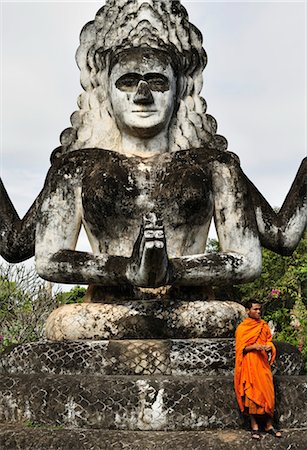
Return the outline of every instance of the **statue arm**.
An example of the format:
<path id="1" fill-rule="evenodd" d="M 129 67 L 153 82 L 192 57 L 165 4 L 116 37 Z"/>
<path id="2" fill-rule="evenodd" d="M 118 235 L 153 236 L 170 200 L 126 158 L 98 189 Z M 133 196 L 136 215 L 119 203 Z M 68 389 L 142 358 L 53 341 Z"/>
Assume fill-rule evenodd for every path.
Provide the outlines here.
<path id="1" fill-rule="evenodd" d="M 240 283 L 248 282 L 256 278 L 261 272 L 261 246 L 259 241 L 257 228 L 253 210 L 250 204 L 248 186 L 237 162 L 233 159 L 229 163 L 213 162 L 212 180 L 214 197 L 214 216 L 221 252 L 214 254 L 205 254 L 186 256 L 171 259 L 171 266 L 173 270 L 174 284 L 185 285 L 198 285 L 202 284 L 213 285 Z"/>
<path id="2" fill-rule="evenodd" d="M 21 262 L 34 256 L 35 236 L 37 213 L 41 201 L 42 191 L 38 196 L 23 219 L 20 219 L 9 197 L 1 179 L 0 180 L 0 249 L 0 253 L 7 262 L 15 263 Z"/>
<path id="3" fill-rule="evenodd" d="M 47 189 L 42 203 L 41 212 L 36 234 L 36 249 L 35 254 L 37 271 L 42 278 L 55 282 L 64 283 L 115 285 L 122 283 L 128 284 L 125 277 L 126 265 L 126 258 L 104 255 L 106 254 L 97 255 L 86 252 L 76 251 L 75 249 L 81 225 L 82 215 L 81 188 L 73 179 L 65 178 L 63 184 L 60 179 L 56 187 Z"/>
<path id="4" fill-rule="evenodd" d="M 282 255 L 291 255 L 298 244 L 307 226 L 307 157 L 302 162 L 287 196 L 280 210 L 276 213 L 248 178 L 250 193 L 254 206 L 261 244 L 265 247 L 273 251 Z"/>

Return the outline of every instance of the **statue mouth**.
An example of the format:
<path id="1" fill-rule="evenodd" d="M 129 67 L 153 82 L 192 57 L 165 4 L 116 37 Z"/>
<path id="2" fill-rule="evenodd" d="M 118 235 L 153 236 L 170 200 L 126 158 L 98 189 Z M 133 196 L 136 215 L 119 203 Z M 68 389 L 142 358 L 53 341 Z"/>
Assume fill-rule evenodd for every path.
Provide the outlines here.
<path id="1" fill-rule="evenodd" d="M 132 110 L 132 113 L 138 114 L 142 116 L 142 117 L 146 117 L 156 113 L 158 111 L 156 110 L 152 110 L 142 109 L 140 110 Z"/>

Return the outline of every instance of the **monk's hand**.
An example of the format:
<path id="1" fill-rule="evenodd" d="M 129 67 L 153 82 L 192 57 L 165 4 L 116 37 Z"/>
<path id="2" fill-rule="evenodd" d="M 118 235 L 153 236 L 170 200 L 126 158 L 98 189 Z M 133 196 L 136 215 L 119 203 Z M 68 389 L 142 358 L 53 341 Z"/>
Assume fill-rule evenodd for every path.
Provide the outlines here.
<path id="1" fill-rule="evenodd" d="M 269 345 L 265 345 L 263 346 L 265 351 L 267 352 L 271 352 L 272 350 L 271 346 Z"/>
<path id="2" fill-rule="evenodd" d="M 259 344 L 255 344 L 253 345 L 254 349 L 254 350 L 258 351 L 262 351 L 266 349 L 265 348 L 266 346 Z"/>
<path id="3" fill-rule="evenodd" d="M 134 285 L 142 287 L 158 287 L 167 284 L 169 277 L 169 261 L 166 248 L 166 242 L 163 224 L 161 219 L 154 213 L 149 213 L 144 216 L 139 235 L 134 247 L 130 264 L 127 271 L 127 277 Z"/>

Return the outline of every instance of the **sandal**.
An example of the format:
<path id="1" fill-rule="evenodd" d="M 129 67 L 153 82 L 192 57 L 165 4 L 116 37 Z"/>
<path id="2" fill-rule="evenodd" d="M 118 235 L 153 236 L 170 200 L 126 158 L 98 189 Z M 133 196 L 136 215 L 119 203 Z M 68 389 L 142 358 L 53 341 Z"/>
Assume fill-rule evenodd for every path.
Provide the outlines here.
<path id="1" fill-rule="evenodd" d="M 251 430 L 251 435 L 252 439 L 256 440 L 260 440 L 260 431 L 258 430 Z"/>
<path id="2" fill-rule="evenodd" d="M 270 434 L 275 437 L 277 438 L 281 438 L 282 436 L 280 431 L 275 429 L 273 426 L 272 428 L 271 428 L 267 430 L 264 430 L 269 434 Z"/>

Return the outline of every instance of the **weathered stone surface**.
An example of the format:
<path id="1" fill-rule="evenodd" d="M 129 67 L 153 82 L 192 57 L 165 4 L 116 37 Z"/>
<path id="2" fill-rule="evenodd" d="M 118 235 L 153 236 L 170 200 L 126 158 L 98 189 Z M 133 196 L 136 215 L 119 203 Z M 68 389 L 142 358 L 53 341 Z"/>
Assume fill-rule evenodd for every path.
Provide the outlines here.
<path id="1" fill-rule="evenodd" d="M 185 377 L 149 376 L 138 377 L 75 375 L 71 376 L 35 375 L 18 375 L 2 376 L 0 390 L 0 421 L 17 422 L 31 421 L 49 425 L 62 425 L 68 427 L 81 427 L 127 430 L 163 430 L 167 431 L 239 428 L 242 424 L 235 397 L 232 377 L 209 377 L 189 376 Z M 281 428 L 298 428 L 307 427 L 307 388 L 306 377 L 275 377 L 276 391 L 276 412 Z"/>
<path id="2" fill-rule="evenodd" d="M 39 428 L 33 429 L 24 427 L 8 425 L 0 425 L 0 447 L 6 450 L 46 450 L 66 450 L 70 449 L 77 450 L 256 450 L 260 449 L 265 450 L 306 450 L 307 434 L 307 429 L 297 430 L 283 430 L 283 437 L 279 440 L 265 433 L 261 436 L 261 444 L 252 440 L 250 432 L 241 430 L 214 430 L 186 432 L 141 432 L 111 431 L 87 429 L 69 429 Z"/>
<path id="3" fill-rule="evenodd" d="M 75 341 L 30 343 L 16 346 L 6 351 L 1 355 L 0 364 L 0 373 L 13 374 L 24 374 L 41 373 L 50 374 L 133 375 L 199 375 L 203 376 L 218 375 L 232 375 L 234 367 L 234 339 L 219 339 L 161 340 L 133 340 L 93 341 Z M 279 375 L 301 375 L 303 370 L 303 360 L 299 351 L 293 345 L 275 342 L 277 349 L 277 357 L 273 367 L 273 373 Z"/>
<path id="4" fill-rule="evenodd" d="M 179 1 L 108 0 L 103 8 L 98 11 L 94 20 L 83 27 L 76 57 L 84 91 L 79 98 L 79 110 L 72 114 L 71 127 L 62 132 L 61 145 L 52 154 L 52 166 L 43 189 L 24 219 L 20 220 L 4 188 L 0 182 L 0 253 L 14 263 L 33 256 L 35 250 L 37 269 L 40 275 L 52 281 L 115 286 L 128 285 L 148 287 L 157 287 L 169 284 L 191 286 L 200 285 L 215 286 L 223 284 L 248 282 L 261 273 L 261 243 L 280 253 L 292 253 L 306 226 L 306 165 L 302 166 L 280 211 L 276 214 L 243 173 L 237 157 L 226 150 L 227 140 L 216 134 L 217 122 L 206 111 L 206 102 L 201 98 L 202 73 L 207 61 L 200 31 L 189 22 L 187 12 Z M 213 217 L 219 236 L 220 252 L 213 256 L 205 253 L 208 231 Z M 217 154 L 209 163 L 180 164 L 181 155 L 193 149 L 198 153 Z M 93 251 L 81 253 L 75 250 L 82 221 Z M 69 155 L 78 153 L 82 155 L 83 165 L 70 167 Z M 98 167 L 91 164 L 89 153 L 100 155 Z M 108 167 L 103 160 L 107 155 L 117 162 Z M 162 168 L 159 175 L 156 169 L 158 159 Z M 167 167 L 167 159 L 179 163 Z M 87 176 L 81 173 L 83 167 L 91 172 Z"/>
<path id="5" fill-rule="evenodd" d="M 119 304 L 111 304 L 89 303 L 64 305 L 51 313 L 46 324 L 46 335 L 48 339 L 58 341 L 84 339 L 150 339 L 175 338 L 224 337 L 232 337 L 238 324 L 242 321 L 246 314 L 243 306 L 237 303 L 228 301 L 192 301 L 159 300 L 157 301 L 124 301 Z"/>
<path id="6" fill-rule="evenodd" d="M 272 370 L 274 375 L 299 375 L 305 373 L 304 366 L 304 361 L 302 355 L 299 350 L 295 347 L 287 343 L 275 341 L 274 342 L 277 351 L 277 355 Z"/>

